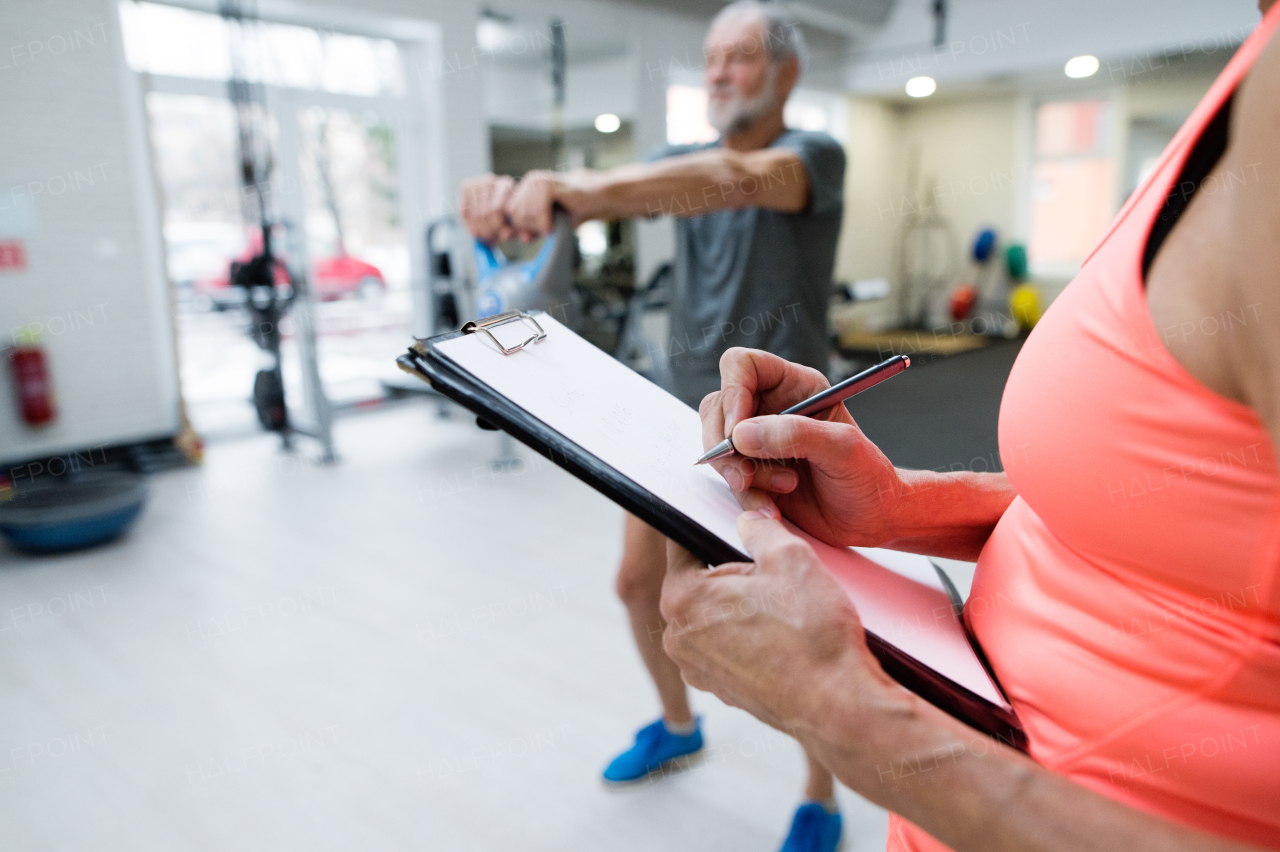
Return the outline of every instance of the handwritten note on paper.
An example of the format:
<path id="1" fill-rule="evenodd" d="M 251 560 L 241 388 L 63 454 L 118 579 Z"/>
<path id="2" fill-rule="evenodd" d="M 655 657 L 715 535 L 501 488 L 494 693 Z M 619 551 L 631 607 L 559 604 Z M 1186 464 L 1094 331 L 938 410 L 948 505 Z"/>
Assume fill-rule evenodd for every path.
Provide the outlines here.
<path id="1" fill-rule="evenodd" d="M 741 509 L 724 480 L 711 467 L 692 464 L 703 451 L 699 414 L 676 398 L 623 365 L 546 315 L 537 317 L 548 338 L 508 357 L 481 334 L 461 336 L 438 344 L 438 350 L 463 369 L 525 411 L 696 522 L 739 551 L 746 552 L 735 528 Z M 873 552 L 829 546 L 792 527 L 814 545 L 821 559 L 852 598 L 867 629 L 931 667 L 995 703 L 1005 704 L 973 653 L 944 593 L 936 586 L 917 582 L 876 563 Z M 932 576 L 926 557 L 893 553 L 893 560 L 923 560 L 915 576 Z M 510 334 L 521 340 L 529 332 L 517 326 Z"/>

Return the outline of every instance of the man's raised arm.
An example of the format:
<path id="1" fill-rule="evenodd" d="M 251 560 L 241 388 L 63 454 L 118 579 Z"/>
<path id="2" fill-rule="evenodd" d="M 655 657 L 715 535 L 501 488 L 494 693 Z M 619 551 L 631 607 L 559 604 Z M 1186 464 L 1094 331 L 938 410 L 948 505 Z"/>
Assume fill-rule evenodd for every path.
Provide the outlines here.
<path id="1" fill-rule="evenodd" d="M 784 212 L 800 212 L 808 203 L 810 187 L 807 171 L 799 155 L 788 148 L 770 148 L 743 152 L 721 147 L 667 158 L 656 162 L 630 164 L 603 171 L 581 170 L 565 173 L 533 170 L 519 182 L 506 204 L 507 214 L 518 235 L 528 238 L 550 231 L 552 207 L 557 203 L 571 214 L 575 223 L 592 219 L 649 218 L 660 216 L 697 216 L 723 209 L 757 207 Z"/>

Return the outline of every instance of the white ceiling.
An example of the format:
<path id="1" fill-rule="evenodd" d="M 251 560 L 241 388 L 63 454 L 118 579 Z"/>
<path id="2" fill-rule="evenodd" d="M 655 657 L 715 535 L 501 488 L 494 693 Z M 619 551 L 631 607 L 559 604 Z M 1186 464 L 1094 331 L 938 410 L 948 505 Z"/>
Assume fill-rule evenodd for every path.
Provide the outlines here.
<path id="1" fill-rule="evenodd" d="M 550 20 L 556 16 L 565 22 L 569 62 L 588 61 L 618 56 L 627 49 L 627 33 L 618 25 L 617 7 L 639 10 L 647 9 L 705 24 L 727 3 L 723 0 L 582 0 L 575 2 L 560 0 L 490 0 L 482 5 L 531 44 L 546 45 Z M 867 40 L 889 20 L 898 0 L 806 0 L 788 3 L 804 34 L 813 69 L 832 68 L 843 65 L 849 46 Z M 509 53 L 495 57 L 498 61 L 514 64 L 531 64 L 545 62 L 545 51 Z"/>
<path id="2" fill-rule="evenodd" d="M 825 91 L 897 96 L 907 78 L 925 73 L 939 80 L 939 95 L 981 85 L 1011 86 L 1016 79 L 1060 76 L 1063 61 L 1076 54 L 1091 53 L 1103 59 L 1103 69 L 1089 85 L 1125 83 L 1130 75 L 1114 71 L 1124 64 L 1141 64 L 1143 57 L 1167 54 L 1191 44 L 1197 52 L 1228 55 L 1259 19 L 1255 0 L 1128 0 L 1120 5 L 1111 0 L 951 0 L 943 51 L 933 51 L 933 0 L 804 0 L 788 4 L 802 24 L 811 55 L 802 86 Z M 663 41 L 670 30 L 672 40 L 688 42 L 689 31 L 700 32 L 725 0 L 486 0 L 485 7 L 509 18 L 509 25 L 543 49 L 495 56 L 495 62 L 547 68 L 548 23 L 555 16 L 565 21 L 569 61 L 575 63 L 617 59 L 636 51 L 637 38 Z"/>

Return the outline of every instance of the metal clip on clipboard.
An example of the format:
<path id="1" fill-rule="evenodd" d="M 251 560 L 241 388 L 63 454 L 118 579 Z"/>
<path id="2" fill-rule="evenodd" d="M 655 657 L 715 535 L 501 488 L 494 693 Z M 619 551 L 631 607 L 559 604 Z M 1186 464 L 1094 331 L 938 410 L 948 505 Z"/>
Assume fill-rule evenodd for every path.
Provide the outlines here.
<path id="1" fill-rule="evenodd" d="M 461 332 L 465 334 L 483 331 L 504 355 L 510 355 L 546 338 L 546 333 L 533 316 L 528 313 L 517 311 L 510 311 L 480 320 L 467 322 L 461 328 Z M 536 333 L 519 344 L 509 348 L 503 345 L 493 333 L 491 329 L 514 322 L 525 319 L 537 329 Z"/>

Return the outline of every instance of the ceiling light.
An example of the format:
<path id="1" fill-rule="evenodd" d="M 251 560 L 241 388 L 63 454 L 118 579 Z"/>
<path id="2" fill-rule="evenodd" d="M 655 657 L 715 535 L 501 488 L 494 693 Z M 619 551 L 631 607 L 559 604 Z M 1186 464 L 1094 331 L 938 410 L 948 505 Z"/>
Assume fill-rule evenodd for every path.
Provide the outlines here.
<path id="1" fill-rule="evenodd" d="M 1091 55 L 1082 55 L 1070 59 L 1066 64 L 1064 70 L 1067 77 L 1074 78 L 1083 78 L 1091 76 L 1099 70 L 1100 63 L 1096 57 Z"/>
<path id="2" fill-rule="evenodd" d="M 515 30 L 510 21 L 491 16 L 485 15 L 477 22 L 476 33 L 477 44 L 481 51 L 492 54 L 503 52 L 516 36 L 520 36 L 519 32 Z"/>
<path id="3" fill-rule="evenodd" d="M 606 113 L 597 116 L 594 123 L 596 130 L 603 133 L 612 133 L 618 130 L 621 125 L 621 121 L 617 115 Z"/>
<path id="4" fill-rule="evenodd" d="M 936 83 L 933 78 L 926 76 L 922 76 L 909 79 L 906 84 L 906 94 L 915 98 L 920 98 L 929 96 L 936 91 Z"/>

